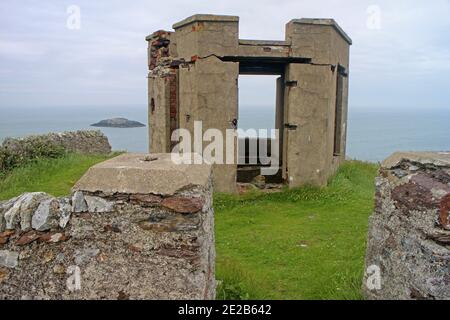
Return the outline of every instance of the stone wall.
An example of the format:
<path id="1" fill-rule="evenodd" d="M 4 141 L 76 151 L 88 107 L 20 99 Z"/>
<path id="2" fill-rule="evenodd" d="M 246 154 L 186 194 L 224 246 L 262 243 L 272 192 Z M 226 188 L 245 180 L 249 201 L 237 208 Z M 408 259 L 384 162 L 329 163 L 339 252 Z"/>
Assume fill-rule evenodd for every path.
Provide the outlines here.
<path id="1" fill-rule="evenodd" d="M 367 298 L 372 299 L 450 299 L 450 153 L 396 153 L 383 162 L 379 177 L 376 180 L 376 208 L 370 219 L 366 260 L 366 272 L 363 285 Z"/>
<path id="2" fill-rule="evenodd" d="M 215 295 L 215 274 L 214 225 L 212 203 L 211 168 L 206 165 L 190 166 L 172 164 L 169 155 L 125 154 L 92 167 L 74 187 L 72 197 L 55 198 L 45 193 L 28 193 L 0 204 L 0 299 L 213 299 Z"/>
<path id="3" fill-rule="evenodd" d="M 79 130 L 79 131 L 56 133 L 52 133 L 41 135 L 35 135 L 22 138 L 6 138 L 3 142 L 1 148 L 4 148 L 18 154 L 25 153 L 25 149 L 35 145 L 48 144 L 54 144 L 62 147 L 69 152 L 73 152 L 91 154 L 105 154 L 111 152 L 111 147 L 107 138 L 100 130 Z"/>

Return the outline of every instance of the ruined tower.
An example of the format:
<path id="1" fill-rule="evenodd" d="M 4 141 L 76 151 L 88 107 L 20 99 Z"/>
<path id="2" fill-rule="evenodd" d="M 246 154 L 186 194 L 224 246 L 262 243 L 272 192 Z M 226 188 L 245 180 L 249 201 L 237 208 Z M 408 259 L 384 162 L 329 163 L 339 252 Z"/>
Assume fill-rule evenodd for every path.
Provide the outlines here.
<path id="1" fill-rule="evenodd" d="M 149 107 L 149 148 L 152 153 L 171 152 L 175 142 L 171 142 L 171 133 L 178 128 L 184 128 L 194 133 L 194 121 L 201 120 L 203 132 L 209 128 L 218 128 L 226 137 L 226 129 L 235 129 L 238 121 L 238 74 L 264 74 L 277 75 L 276 127 L 279 131 L 280 141 L 280 161 L 278 178 L 292 187 L 309 184 L 323 186 L 345 158 L 348 93 L 349 47 L 352 41 L 333 19 L 294 19 L 287 23 L 285 41 L 239 40 L 239 17 L 218 15 L 195 15 L 173 25 L 174 31 L 157 31 L 147 37 L 149 74 L 148 79 Z M 217 191 L 234 192 L 239 169 L 237 164 L 218 164 L 213 167 L 214 186 Z"/>

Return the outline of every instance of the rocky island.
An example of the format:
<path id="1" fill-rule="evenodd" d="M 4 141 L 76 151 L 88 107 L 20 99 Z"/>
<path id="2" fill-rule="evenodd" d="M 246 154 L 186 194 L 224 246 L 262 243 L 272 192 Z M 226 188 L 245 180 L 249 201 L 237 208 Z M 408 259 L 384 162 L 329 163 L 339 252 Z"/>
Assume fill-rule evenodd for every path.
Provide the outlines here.
<path id="1" fill-rule="evenodd" d="M 96 123 L 92 124 L 91 125 L 91 126 L 98 127 L 103 127 L 124 128 L 145 127 L 146 125 L 137 121 L 129 120 L 125 118 L 114 118 L 110 119 L 102 120 Z"/>

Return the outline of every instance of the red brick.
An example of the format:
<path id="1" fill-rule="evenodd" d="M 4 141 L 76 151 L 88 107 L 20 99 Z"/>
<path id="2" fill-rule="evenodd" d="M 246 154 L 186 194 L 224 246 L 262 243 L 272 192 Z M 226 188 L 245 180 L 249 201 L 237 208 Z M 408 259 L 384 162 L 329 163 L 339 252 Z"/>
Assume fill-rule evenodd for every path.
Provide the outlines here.
<path id="1" fill-rule="evenodd" d="M 167 198 L 162 201 L 162 206 L 172 210 L 176 212 L 186 214 L 191 213 L 195 213 L 201 210 L 204 204 L 204 200 L 199 198 L 192 198 L 177 196 Z"/>
<path id="2" fill-rule="evenodd" d="M 440 203 L 440 214 L 439 219 L 441 224 L 444 229 L 450 230 L 450 193 L 443 197 L 443 198 Z"/>

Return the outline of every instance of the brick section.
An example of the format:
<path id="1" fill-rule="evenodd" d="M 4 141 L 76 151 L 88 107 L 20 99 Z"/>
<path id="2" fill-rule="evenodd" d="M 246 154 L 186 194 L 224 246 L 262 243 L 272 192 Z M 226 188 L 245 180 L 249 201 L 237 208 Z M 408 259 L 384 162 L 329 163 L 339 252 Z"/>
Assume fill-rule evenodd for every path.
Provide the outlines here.
<path id="1" fill-rule="evenodd" d="M 171 32 L 163 31 L 161 30 L 154 33 L 146 39 L 149 41 L 149 78 L 163 78 L 169 90 L 168 94 L 164 97 L 168 98 L 167 105 L 168 110 L 166 110 L 169 117 L 169 123 L 166 134 L 168 135 L 167 139 L 169 139 L 174 131 L 179 128 L 178 85 L 178 70 L 181 65 L 185 64 L 185 60 L 178 60 L 174 59 L 173 55 L 170 51 L 171 39 L 170 41 Z M 151 114 L 154 114 L 156 106 L 155 105 L 155 98 L 153 95 L 150 99 L 150 110 Z M 170 150 L 175 146 L 176 142 L 170 142 Z M 153 132 L 154 139 L 158 139 L 157 135 Z"/>
<path id="2" fill-rule="evenodd" d="M 170 95 L 169 99 L 170 111 L 170 133 L 171 137 L 174 131 L 179 128 L 179 121 L 178 117 L 179 113 L 178 94 L 178 69 L 171 69 L 171 74 L 169 77 Z M 171 150 L 175 146 L 177 142 L 171 141 Z"/>
<path id="3" fill-rule="evenodd" d="M 149 43 L 149 69 L 152 70 L 159 64 L 162 58 L 170 57 L 169 49 L 170 39 L 171 32 L 161 30 L 152 34 Z"/>

